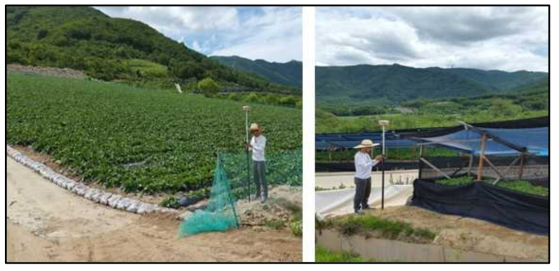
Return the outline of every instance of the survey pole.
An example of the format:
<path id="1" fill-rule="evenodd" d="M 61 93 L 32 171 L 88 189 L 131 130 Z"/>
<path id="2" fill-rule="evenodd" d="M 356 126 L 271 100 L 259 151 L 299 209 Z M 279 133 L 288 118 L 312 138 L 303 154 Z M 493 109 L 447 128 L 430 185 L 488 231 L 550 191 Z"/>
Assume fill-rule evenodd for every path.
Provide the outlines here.
<path id="1" fill-rule="evenodd" d="M 382 127 L 382 159 L 381 164 L 382 178 L 381 205 L 381 209 L 384 210 L 385 189 L 385 172 L 384 163 L 386 151 L 385 148 L 385 138 L 386 128 L 389 124 L 389 120 L 381 120 L 377 123 Z"/>

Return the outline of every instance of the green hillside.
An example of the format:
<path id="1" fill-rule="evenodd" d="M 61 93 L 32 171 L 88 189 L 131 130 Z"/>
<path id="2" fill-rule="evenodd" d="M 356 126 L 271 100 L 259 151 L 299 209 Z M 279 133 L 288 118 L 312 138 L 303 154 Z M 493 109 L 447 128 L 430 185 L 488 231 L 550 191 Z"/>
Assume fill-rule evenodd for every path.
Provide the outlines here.
<path id="1" fill-rule="evenodd" d="M 421 99 L 440 99 L 460 97 L 475 97 L 506 92 L 526 86 L 548 77 L 548 73 L 539 73 L 522 71 L 511 73 L 499 71 L 486 71 L 470 69 L 415 68 L 398 65 L 358 65 L 356 66 L 334 67 L 316 67 L 316 93 L 319 107 L 327 111 L 340 115 L 352 115 L 349 109 L 357 111 L 356 115 L 370 114 L 380 110 L 384 112 L 405 102 Z M 375 110 L 369 109 L 376 106 Z"/>
<path id="2" fill-rule="evenodd" d="M 299 93 L 299 89 L 279 85 L 247 73 L 241 72 L 221 64 L 163 35 L 144 23 L 128 19 L 112 18 L 93 8 L 80 6 L 6 6 L 7 47 L 6 63 L 71 68 L 84 71 L 91 77 L 107 81 L 122 81 L 137 85 L 152 85 L 160 87 L 173 87 L 176 82 L 183 84 L 186 89 L 195 88 L 196 82 L 209 77 L 220 82 L 224 90 L 288 93 Z"/>
<path id="3" fill-rule="evenodd" d="M 236 56 L 212 56 L 211 58 L 216 60 L 223 64 L 239 70 L 249 72 L 273 82 L 284 85 L 293 86 L 302 89 L 302 63 L 299 61 L 290 61 L 286 63 L 269 62 L 264 60 L 252 60 Z"/>
<path id="4" fill-rule="evenodd" d="M 372 114 L 367 116 L 351 116 L 341 117 L 322 110 L 317 110 L 316 117 L 316 133 L 340 132 L 358 132 L 376 130 L 380 128 L 375 124 L 381 119 L 387 119 L 391 121 L 391 129 L 405 129 L 435 127 L 445 127 L 457 125 L 458 121 L 464 121 L 472 123 L 499 121 L 545 116 L 549 116 L 549 83 L 547 77 L 527 86 L 507 92 L 473 97 L 464 97 L 440 99 L 420 99 L 402 103 L 399 108 L 406 113 L 394 111 L 389 113 Z"/>

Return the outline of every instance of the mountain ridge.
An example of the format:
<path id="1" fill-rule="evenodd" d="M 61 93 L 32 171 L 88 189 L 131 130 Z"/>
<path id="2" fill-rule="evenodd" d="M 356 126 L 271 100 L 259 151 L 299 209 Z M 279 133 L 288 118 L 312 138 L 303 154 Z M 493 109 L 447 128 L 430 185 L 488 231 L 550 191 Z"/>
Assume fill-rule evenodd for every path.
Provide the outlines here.
<path id="1" fill-rule="evenodd" d="M 298 88 L 302 88 L 302 62 L 295 60 L 291 60 L 287 62 L 273 62 L 262 59 L 257 59 L 253 60 L 239 56 L 233 55 L 235 56 L 211 56 L 210 58 L 216 60 L 222 64 L 247 72 L 251 73 L 273 82 L 283 85 L 293 86 Z"/>
<path id="2" fill-rule="evenodd" d="M 523 71 L 509 72 L 492 70 L 488 71 L 474 69 L 458 68 L 446 69 L 437 67 L 425 68 L 419 68 L 409 67 L 397 64 L 393 65 L 372 65 L 363 64 L 350 66 L 316 66 L 316 93 L 319 106 L 327 107 L 342 103 L 359 106 L 368 105 L 396 106 L 402 103 L 419 99 L 435 99 L 461 97 L 472 97 L 509 92 L 514 92 L 514 90 L 531 84 L 548 77 L 548 73 Z"/>
<path id="3" fill-rule="evenodd" d="M 63 6 L 6 6 L 6 62 L 27 65 L 68 68 L 84 71 L 88 76 L 107 81 L 123 81 L 132 84 L 171 88 L 178 82 L 186 89 L 197 88 L 195 83 L 209 77 L 219 82 L 229 91 L 246 91 L 288 93 L 301 93 L 296 88 L 280 85 L 244 72 L 236 70 L 221 64 L 179 42 L 165 36 L 145 23 L 129 19 L 113 18 L 94 8 L 82 6 L 67 7 Z"/>

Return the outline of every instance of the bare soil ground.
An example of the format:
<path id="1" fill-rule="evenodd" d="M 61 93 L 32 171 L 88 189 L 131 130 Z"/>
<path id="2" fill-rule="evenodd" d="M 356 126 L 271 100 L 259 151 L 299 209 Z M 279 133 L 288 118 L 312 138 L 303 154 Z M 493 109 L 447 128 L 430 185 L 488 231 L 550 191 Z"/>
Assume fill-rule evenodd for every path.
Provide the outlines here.
<path id="1" fill-rule="evenodd" d="M 249 202 L 247 199 L 238 201 L 237 207 L 241 220 L 245 225 L 258 226 L 264 226 L 267 221 L 278 221 L 280 220 L 286 224 L 298 217 L 302 216 L 302 192 L 301 187 L 278 186 L 269 191 L 269 201 L 265 204 L 261 204 L 259 200 L 253 200 Z"/>
<path id="2" fill-rule="evenodd" d="M 222 233 L 208 233 L 180 239 L 177 235 L 179 221 L 171 217 L 156 215 L 142 216 L 124 212 L 94 203 L 70 193 L 45 180 L 33 171 L 7 157 L 7 196 L 6 200 L 7 208 L 7 262 L 26 261 L 107 261 L 140 262 L 144 261 L 167 262 L 214 261 L 302 261 L 301 239 L 294 236 L 287 229 L 279 230 L 247 227 Z"/>
<path id="3" fill-rule="evenodd" d="M 83 72 L 67 68 L 44 67 L 26 66 L 14 64 L 10 64 L 6 66 L 8 72 L 13 72 L 26 73 L 46 76 L 57 77 L 61 77 L 79 79 L 83 79 L 87 77 Z"/>
<path id="4" fill-rule="evenodd" d="M 406 206 L 385 208 L 385 211 L 375 210 L 366 212 L 379 217 L 406 222 L 415 227 L 428 229 L 438 234 L 434 242 L 438 244 L 469 251 L 473 251 L 511 256 L 520 258 L 533 259 L 548 261 L 549 257 L 549 237 L 526 233 L 514 230 L 491 223 L 480 220 L 450 215 L 446 215 L 433 212 L 421 208 Z"/>

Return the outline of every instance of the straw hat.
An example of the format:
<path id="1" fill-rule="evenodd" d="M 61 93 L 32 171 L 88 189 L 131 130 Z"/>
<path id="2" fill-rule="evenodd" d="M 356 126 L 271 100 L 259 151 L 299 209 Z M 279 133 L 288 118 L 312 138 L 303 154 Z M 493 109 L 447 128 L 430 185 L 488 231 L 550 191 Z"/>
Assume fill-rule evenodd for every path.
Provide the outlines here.
<path id="1" fill-rule="evenodd" d="M 358 145 L 353 148 L 357 149 L 366 148 L 371 148 L 379 145 L 381 145 L 377 143 L 373 143 L 373 141 L 368 139 L 363 139 L 365 140 L 362 140 L 361 144 Z"/>
<path id="2" fill-rule="evenodd" d="M 260 128 L 260 125 L 256 123 L 252 123 L 250 126 L 249 130 L 252 131 L 258 130 L 261 131 L 263 130 L 261 126 Z"/>

